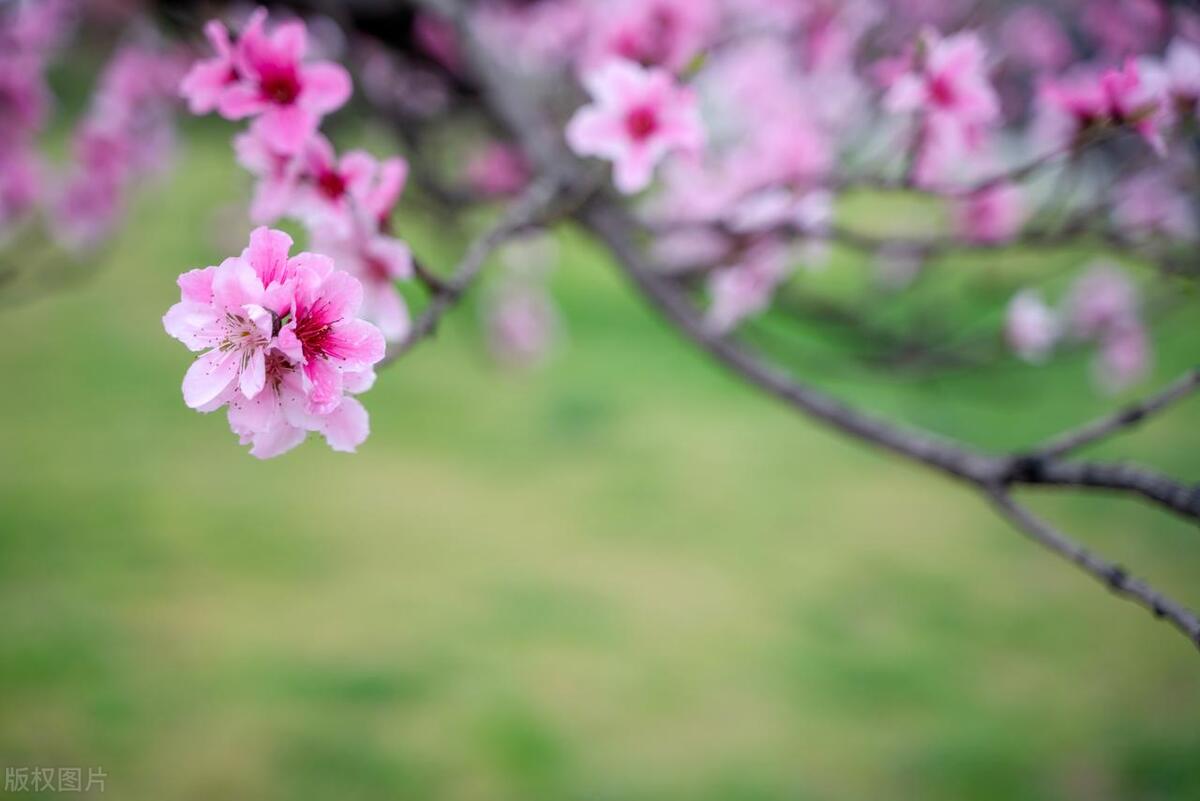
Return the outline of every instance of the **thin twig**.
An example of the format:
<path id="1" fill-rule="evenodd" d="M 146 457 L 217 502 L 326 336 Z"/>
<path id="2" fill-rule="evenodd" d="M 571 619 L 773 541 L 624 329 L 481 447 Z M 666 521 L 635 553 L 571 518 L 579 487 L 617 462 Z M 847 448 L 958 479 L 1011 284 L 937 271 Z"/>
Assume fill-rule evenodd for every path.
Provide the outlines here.
<path id="1" fill-rule="evenodd" d="M 488 257 L 496 248 L 516 234 L 543 219 L 563 195 L 566 187 L 558 180 L 543 180 L 534 183 L 526 192 L 510 205 L 500 220 L 472 242 L 464 255 L 448 278 L 438 278 L 429 303 L 414 323 L 407 337 L 400 342 L 392 344 L 378 366 L 383 367 L 393 362 L 422 340 L 434 334 L 444 314 L 454 306 L 477 277 Z"/>
<path id="2" fill-rule="evenodd" d="M 1120 431 L 1131 428 L 1193 394 L 1200 385 L 1200 369 L 1193 368 L 1169 384 L 1157 393 L 1112 414 L 1096 419 L 1073 430 L 1061 434 L 1040 447 L 1034 449 L 1034 453 L 1041 458 L 1058 458 L 1107 438 Z"/>
<path id="3" fill-rule="evenodd" d="M 1131 576 L 1120 566 L 1094 554 L 1014 500 L 1006 490 L 1000 487 L 990 487 L 987 494 L 995 508 L 1018 529 L 1042 545 L 1078 566 L 1117 595 L 1129 599 L 1149 610 L 1156 617 L 1169 621 L 1195 645 L 1200 648 L 1200 620 L 1188 609 L 1143 581 Z"/>

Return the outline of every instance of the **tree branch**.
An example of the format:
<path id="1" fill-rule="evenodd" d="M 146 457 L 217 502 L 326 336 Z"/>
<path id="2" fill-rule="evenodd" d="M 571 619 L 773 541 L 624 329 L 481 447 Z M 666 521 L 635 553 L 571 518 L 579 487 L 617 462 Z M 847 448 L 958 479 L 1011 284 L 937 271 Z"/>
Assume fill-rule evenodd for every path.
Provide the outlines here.
<path id="1" fill-rule="evenodd" d="M 1094 554 L 1014 500 L 1004 488 L 990 487 L 987 492 L 989 499 L 1000 514 L 1026 535 L 1079 567 L 1114 593 L 1150 610 L 1155 617 L 1167 620 L 1195 645 L 1200 648 L 1200 621 L 1191 611 L 1141 580 L 1131 576 L 1120 566 Z"/>

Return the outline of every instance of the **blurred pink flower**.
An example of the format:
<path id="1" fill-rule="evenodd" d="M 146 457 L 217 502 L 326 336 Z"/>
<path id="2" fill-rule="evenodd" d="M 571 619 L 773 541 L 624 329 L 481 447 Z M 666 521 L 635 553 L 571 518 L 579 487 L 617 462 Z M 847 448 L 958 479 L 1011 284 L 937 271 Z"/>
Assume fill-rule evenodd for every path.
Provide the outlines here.
<path id="1" fill-rule="evenodd" d="M 1080 339 L 1098 338 L 1110 331 L 1125 327 L 1138 316 L 1138 291 L 1123 271 L 1109 263 L 1100 263 L 1093 266 L 1074 283 L 1067 300 L 1067 317 L 1073 335 Z"/>
<path id="2" fill-rule="evenodd" d="M 468 160 L 465 172 L 467 182 L 473 191 L 485 196 L 494 197 L 514 195 L 526 186 L 530 178 L 529 166 L 520 150 L 514 146 L 506 143 L 493 141 L 486 144 L 474 151 Z"/>
<path id="3" fill-rule="evenodd" d="M 1127 125 L 1137 131 L 1158 154 L 1165 154 L 1165 143 L 1160 129 L 1166 117 L 1162 83 L 1153 76 L 1144 76 L 1137 63 L 1130 58 L 1121 69 L 1110 69 L 1099 73 L 1089 70 L 1077 70 L 1062 78 L 1043 83 L 1039 96 L 1043 107 L 1042 138 L 1050 139 L 1053 146 L 1064 147 L 1077 145 L 1081 135 L 1106 125 Z"/>
<path id="4" fill-rule="evenodd" d="M 296 189 L 303 166 L 303 160 L 295 154 L 286 154 L 275 148 L 259 134 L 253 131 L 246 131 L 234 137 L 234 149 L 238 163 L 258 179 L 251 204 L 250 213 L 251 220 L 260 225 L 273 223 L 285 215 L 293 206 Z"/>
<path id="5" fill-rule="evenodd" d="M 705 319 L 714 331 L 724 333 L 732 330 L 743 320 L 760 312 L 767 308 L 776 289 L 789 273 L 789 255 L 787 250 L 778 240 L 764 239 L 751 246 L 735 264 L 715 271 L 709 278 L 708 286 L 711 302 Z"/>
<path id="6" fill-rule="evenodd" d="M 279 24 L 270 35 L 265 31 L 266 15 L 258 11 L 252 18 L 234 46 L 233 61 L 239 80 L 221 91 L 217 103 L 217 111 L 228 120 L 254 117 L 253 129 L 284 153 L 297 153 L 315 131 L 322 117 L 342 106 L 351 94 L 350 77 L 344 67 L 332 62 L 303 63 L 307 42 L 306 28 L 301 21 L 290 21 Z"/>
<path id="7" fill-rule="evenodd" d="M 301 179 L 294 192 L 293 210 L 311 229 L 331 231 L 335 236 L 347 236 L 351 230 L 354 198 L 363 196 L 374 177 L 378 167 L 376 160 L 370 154 L 360 150 L 349 151 L 339 158 L 327 138 L 316 133 L 305 145 L 299 157 Z"/>
<path id="8" fill-rule="evenodd" d="M 954 227 L 958 237 L 975 244 L 998 244 L 1012 239 L 1020 230 L 1026 220 L 1026 209 L 1022 192 L 1016 185 L 1009 183 L 1000 183 L 956 199 L 953 208 Z"/>
<path id="9" fill-rule="evenodd" d="M 1017 293 L 1008 304 L 1005 331 L 1006 340 L 1014 352 L 1023 360 L 1034 363 L 1041 363 L 1046 359 L 1059 338 L 1061 327 L 1057 315 L 1044 301 L 1038 290 L 1026 289 Z"/>
<path id="10" fill-rule="evenodd" d="M 660 67 L 675 72 L 681 71 L 706 45 L 716 32 L 721 17 L 715 0 L 611 0 L 610 2 L 594 3 L 589 36 L 581 65 L 585 72 L 593 71 L 615 57 L 650 67 Z"/>
<path id="11" fill-rule="evenodd" d="M 1176 240 L 1193 241 L 1197 234 L 1196 209 L 1190 196 L 1178 188 L 1173 181 L 1171 172 L 1164 169 L 1140 172 L 1118 185 L 1114 192 L 1113 220 L 1121 230 L 1134 237 L 1160 235 Z"/>
<path id="12" fill-rule="evenodd" d="M 1134 383 L 1146 373 L 1151 363 L 1150 344 L 1144 327 L 1136 320 L 1125 320 L 1115 326 L 1102 337 L 1095 367 L 1098 381 L 1103 388 L 1111 392 L 1117 392 Z"/>
<path id="13" fill-rule="evenodd" d="M 907 71 L 895 78 L 889 87 L 884 102 L 889 111 L 896 113 L 916 112 L 925 115 L 938 115 L 953 121 L 964 129 L 989 125 L 998 119 L 1000 112 L 999 100 L 987 74 L 987 51 L 981 39 L 975 33 L 963 32 L 943 38 L 934 30 L 924 32 L 922 43 Z"/>
<path id="14" fill-rule="evenodd" d="M 226 26 L 218 20 L 211 20 L 204 26 L 204 33 L 215 53 L 212 58 L 196 61 L 181 81 L 179 89 L 181 95 L 187 102 L 192 114 L 207 114 L 217 109 L 224 93 L 241 79 L 234 57 L 234 49 Z M 265 16 L 265 10 L 260 9 L 255 12 L 255 16 Z"/>
<path id="15" fill-rule="evenodd" d="M 647 69 L 628 61 L 615 60 L 584 76 L 584 83 L 594 99 L 593 103 L 578 110 L 567 126 L 567 141 L 576 153 L 603 158 L 614 162 L 614 183 L 621 192 L 628 194 L 644 189 L 650 182 L 655 166 L 671 152 L 698 156 L 703 146 L 704 137 L 695 96 L 690 89 L 676 84 L 672 75 L 660 68 Z"/>
<path id="16" fill-rule="evenodd" d="M 443 16 L 431 12 L 419 11 L 415 17 L 413 32 L 415 41 L 421 50 L 449 72 L 460 74 L 463 68 L 463 61 L 456 32 L 451 22 Z"/>

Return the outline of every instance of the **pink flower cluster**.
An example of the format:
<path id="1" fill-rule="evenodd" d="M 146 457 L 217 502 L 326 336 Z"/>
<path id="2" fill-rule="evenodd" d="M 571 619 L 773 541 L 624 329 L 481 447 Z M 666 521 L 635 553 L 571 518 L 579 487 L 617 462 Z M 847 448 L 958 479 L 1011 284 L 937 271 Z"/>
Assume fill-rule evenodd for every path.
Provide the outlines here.
<path id="1" fill-rule="evenodd" d="M 169 161 L 174 141 L 173 111 L 175 91 L 183 65 L 177 55 L 138 45 L 126 45 L 116 52 L 101 74 L 88 112 L 76 129 L 73 141 L 73 166 L 54 202 L 55 231 L 61 242 L 78 251 L 96 244 L 113 230 L 122 214 L 129 191 L 137 180 L 161 172 Z"/>
<path id="2" fill-rule="evenodd" d="M 410 320 L 407 307 L 394 282 L 412 277 L 411 254 L 406 244 L 390 234 L 390 219 L 407 180 L 408 164 L 399 156 L 380 161 L 359 149 L 339 155 L 318 129 L 323 116 L 340 108 L 349 98 L 352 86 L 346 69 L 332 62 L 306 62 L 307 32 L 302 21 L 285 21 L 269 30 L 266 10 L 255 10 L 236 40 L 219 21 L 212 21 L 204 29 L 216 55 L 193 65 L 179 88 L 194 113 L 216 112 L 230 120 L 253 118 L 249 129 L 234 138 L 237 161 L 258 179 L 249 215 L 255 223 L 269 225 L 290 216 L 307 226 L 313 249 L 334 258 L 338 267 L 356 277 L 364 287 L 363 314 L 379 326 L 388 340 L 397 341 L 408 335 Z"/>
<path id="3" fill-rule="evenodd" d="M 181 299 L 162 318 L 167 332 L 201 355 L 188 370 L 182 383 L 186 405 L 204 413 L 226 407 L 230 426 L 254 456 L 265 459 L 282 454 L 300 444 L 309 432 L 320 432 L 333 449 L 352 452 L 368 436 L 368 414 L 353 395 L 368 389 L 374 381 L 373 366 L 384 356 L 385 342 L 378 328 L 357 317 L 363 299 L 360 282 L 334 266 L 330 258 L 309 252 L 289 257 L 292 240 L 284 232 L 262 228 L 256 229 L 242 255 L 180 276 Z"/>
<path id="4" fill-rule="evenodd" d="M 48 0 L 40 4 L 13 3 L 0 10 L 0 236 L 35 209 L 43 192 L 45 181 L 45 170 L 36 147 L 36 139 L 47 119 L 52 99 L 44 75 L 47 64 L 59 46 L 69 8 L 66 2 Z"/>
<path id="5" fill-rule="evenodd" d="M 359 149 L 339 155 L 318 129 L 323 117 L 344 105 L 352 90 L 348 72 L 337 63 L 306 60 L 307 31 L 303 21 L 285 21 L 270 28 L 265 10 L 256 10 L 235 39 L 219 21 L 210 22 L 205 31 L 215 55 L 194 64 L 178 88 L 195 114 L 215 111 L 229 120 L 252 119 L 249 128 L 234 139 L 237 161 L 258 179 L 249 215 L 264 227 L 288 216 L 306 226 L 313 252 L 288 258 L 291 239 L 281 232 L 259 227 L 242 256 L 180 277 L 183 299 L 163 319 L 169 333 L 203 354 L 186 374 L 183 389 L 188 406 L 207 412 L 228 405 L 229 425 L 258 458 L 270 458 L 293 448 L 310 432 L 320 432 L 334 450 L 353 451 L 368 435 L 367 413 L 353 395 L 367 390 L 374 381 L 372 366 L 385 356 L 385 339 L 400 340 L 409 334 L 409 313 L 394 281 L 412 277 L 409 246 L 390 234 L 391 215 L 407 180 L 408 164 L 398 156 L 381 162 Z"/>
<path id="6" fill-rule="evenodd" d="M 1005 330 L 1007 341 L 1017 355 L 1030 362 L 1043 362 L 1061 340 L 1068 338 L 1076 342 L 1095 342 L 1098 348 L 1095 363 L 1095 372 L 1099 385 L 1110 391 L 1118 391 L 1140 378 L 1147 370 L 1151 359 L 1149 338 L 1141 318 L 1138 290 L 1121 269 L 1108 263 L 1099 263 L 1092 266 L 1074 282 L 1067 293 L 1060 310 L 1051 309 L 1036 290 L 1022 290 L 1010 301 Z"/>

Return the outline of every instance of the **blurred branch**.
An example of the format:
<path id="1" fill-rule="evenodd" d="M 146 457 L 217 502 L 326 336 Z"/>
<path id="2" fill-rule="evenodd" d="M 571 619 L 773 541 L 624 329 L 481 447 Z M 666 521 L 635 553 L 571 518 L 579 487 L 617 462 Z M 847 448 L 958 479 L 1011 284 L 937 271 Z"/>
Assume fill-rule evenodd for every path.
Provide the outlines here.
<path id="1" fill-rule="evenodd" d="M 988 491 L 988 496 L 996 510 L 1018 529 L 1035 541 L 1073 563 L 1116 594 L 1134 602 L 1147 609 L 1157 618 L 1168 620 L 1196 646 L 1200 648 L 1200 620 L 1189 610 L 1141 580 L 1129 575 L 1124 568 L 1091 552 L 1017 502 L 1004 489 L 992 487 Z"/>
<path id="2" fill-rule="evenodd" d="M 1193 368 L 1155 394 L 1139 402 L 1130 405 L 1112 414 L 1094 420 L 1076 429 L 1064 433 L 1036 449 L 1035 454 L 1043 459 L 1060 457 L 1107 438 L 1112 435 L 1135 426 L 1190 396 L 1200 387 L 1200 368 Z"/>

